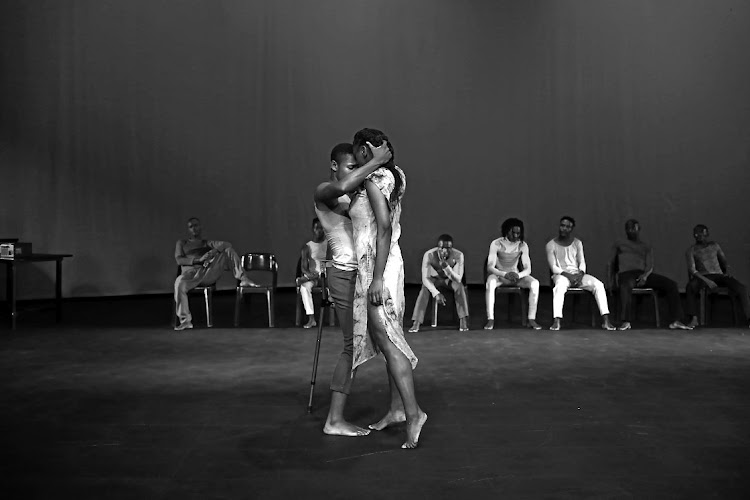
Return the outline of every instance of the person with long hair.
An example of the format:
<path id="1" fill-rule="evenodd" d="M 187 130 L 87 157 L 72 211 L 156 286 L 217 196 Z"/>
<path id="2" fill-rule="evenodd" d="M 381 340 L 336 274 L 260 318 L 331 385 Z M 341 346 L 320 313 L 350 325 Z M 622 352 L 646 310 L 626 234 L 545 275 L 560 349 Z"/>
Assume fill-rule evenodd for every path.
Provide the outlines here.
<path id="1" fill-rule="evenodd" d="M 361 165 L 366 164 L 372 157 L 371 145 L 378 146 L 387 141 L 393 158 L 368 176 L 363 188 L 353 197 L 349 210 L 352 223 L 358 268 L 354 300 L 354 347 L 353 370 L 382 352 L 386 360 L 391 394 L 390 409 L 381 420 L 369 427 L 374 430 L 381 430 L 393 424 L 406 421 L 406 441 L 400 446 L 406 449 L 417 448 L 421 430 L 428 416 L 418 405 L 413 380 L 413 370 L 419 361 L 405 339 L 403 327 L 404 302 L 404 266 L 399 244 L 401 207 L 406 185 L 405 173 L 394 163 L 395 154 L 392 142 L 379 130 L 364 128 L 354 135 L 353 146 L 355 159 Z"/>

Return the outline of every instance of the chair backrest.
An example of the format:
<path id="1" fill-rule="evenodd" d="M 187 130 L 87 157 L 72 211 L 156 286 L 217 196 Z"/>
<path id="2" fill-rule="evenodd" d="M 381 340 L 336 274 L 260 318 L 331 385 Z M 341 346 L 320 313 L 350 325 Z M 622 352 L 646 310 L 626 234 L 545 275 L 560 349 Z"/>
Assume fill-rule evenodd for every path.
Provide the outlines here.
<path id="1" fill-rule="evenodd" d="M 241 256 L 241 264 L 243 269 L 251 279 L 254 279 L 250 273 L 259 274 L 270 273 L 272 276 L 272 284 L 274 288 L 277 286 L 278 264 L 274 253 L 248 253 Z"/>

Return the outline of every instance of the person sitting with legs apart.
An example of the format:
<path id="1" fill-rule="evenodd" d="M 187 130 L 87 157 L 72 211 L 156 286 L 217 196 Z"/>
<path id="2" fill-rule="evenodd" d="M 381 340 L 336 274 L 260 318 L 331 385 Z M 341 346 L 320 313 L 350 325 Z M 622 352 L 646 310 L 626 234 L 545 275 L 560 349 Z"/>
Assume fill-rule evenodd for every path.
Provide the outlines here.
<path id="1" fill-rule="evenodd" d="M 750 300 L 746 286 L 732 276 L 730 267 L 724 253 L 718 243 L 709 239 L 709 231 L 706 225 L 700 224 L 695 226 L 693 232 L 695 244 L 688 248 L 686 256 L 688 271 L 690 278 L 686 288 L 688 315 L 692 317 L 689 326 L 694 327 L 698 326 L 698 300 L 701 289 L 705 287 L 713 290 L 718 286 L 727 287 L 731 293 L 739 297 L 746 320 L 750 327 Z"/>
<path id="2" fill-rule="evenodd" d="M 187 293 L 198 286 L 206 286 L 214 284 L 219 278 L 224 270 L 231 270 L 235 278 L 241 281 L 244 286 L 249 286 L 253 283 L 246 277 L 243 271 L 240 258 L 229 242 L 203 239 L 200 220 L 192 216 L 188 221 L 189 238 L 177 241 L 175 251 L 175 260 L 181 267 L 181 275 L 175 280 L 174 289 L 174 299 L 176 303 L 176 312 L 180 324 L 174 328 L 178 331 L 193 328 Z"/>
<path id="3" fill-rule="evenodd" d="M 572 232 L 575 226 L 575 220 L 569 216 L 563 216 L 560 220 L 558 237 L 549 241 L 546 246 L 546 252 L 549 266 L 552 273 L 553 289 L 553 324 L 549 330 L 560 330 L 563 313 L 564 297 L 569 287 L 578 287 L 593 293 L 602 318 L 602 328 L 609 330 L 617 329 L 610 322 L 607 298 L 605 288 L 602 282 L 593 276 L 586 273 L 586 265 L 582 241 L 572 236 Z"/>
<path id="4" fill-rule="evenodd" d="M 300 264 L 301 276 L 297 278 L 300 289 L 300 294 L 305 312 L 308 320 L 303 326 L 303 328 L 310 328 L 317 325 L 315 318 L 314 306 L 312 294 L 313 287 L 318 285 L 321 270 L 322 262 L 325 259 L 328 246 L 326 241 L 323 227 L 319 219 L 315 218 L 312 223 L 312 240 L 308 241 L 301 249 Z"/>
<path id="5" fill-rule="evenodd" d="M 677 285 L 673 280 L 653 272 L 654 268 L 653 252 L 651 246 L 640 240 L 640 225 L 636 219 L 630 219 L 625 223 L 626 241 L 615 242 L 610 268 L 612 273 L 617 273 L 620 301 L 620 311 L 623 321 L 618 330 L 627 330 L 631 328 L 632 305 L 632 294 L 634 286 L 650 288 L 666 296 L 671 319 L 669 329 L 691 329 L 681 321 L 684 315 Z M 611 276 L 613 283 L 615 276 Z"/>
<path id="6" fill-rule="evenodd" d="M 464 271 L 464 254 L 453 247 L 453 238 L 447 234 L 443 234 L 438 239 L 437 246 L 427 251 L 423 256 L 421 268 L 422 280 L 422 286 L 416 302 L 412 318 L 413 322 L 409 332 L 413 333 L 418 332 L 423 321 L 429 300 L 429 294 L 441 306 L 446 306 L 446 300 L 443 292 L 451 290 L 454 294 L 456 307 L 459 319 L 459 331 L 468 331 L 468 302 L 464 286 L 462 282 Z"/>
<path id="7" fill-rule="evenodd" d="M 501 223 L 501 237 L 493 241 L 490 245 L 487 263 L 486 298 L 487 322 L 483 329 L 490 330 L 494 328 L 494 315 L 496 288 L 504 286 L 514 286 L 529 289 L 528 316 L 528 326 L 538 331 L 542 327 L 535 321 L 539 295 L 539 282 L 531 276 L 531 264 L 528 245 L 524 240 L 524 226 L 522 221 L 516 218 L 510 218 Z M 519 261 L 523 270 L 519 270 Z"/>

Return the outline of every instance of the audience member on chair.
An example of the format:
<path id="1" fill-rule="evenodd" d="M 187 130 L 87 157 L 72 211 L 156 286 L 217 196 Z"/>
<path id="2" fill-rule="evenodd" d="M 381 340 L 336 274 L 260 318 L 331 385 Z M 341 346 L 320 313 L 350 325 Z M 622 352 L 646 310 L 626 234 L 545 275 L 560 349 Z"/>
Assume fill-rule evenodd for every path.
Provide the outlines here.
<path id="1" fill-rule="evenodd" d="M 459 319 L 459 331 L 468 331 L 468 302 L 465 289 L 462 282 L 464 271 L 464 254 L 453 247 L 453 238 L 447 234 L 443 234 L 438 239 L 437 246 L 424 253 L 421 266 L 422 286 L 416 302 L 412 318 L 413 322 L 409 332 L 414 333 L 419 331 L 420 326 L 423 322 L 429 299 L 429 294 L 441 306 L 446 306 L 446 300 L 443 292 L 452 291 L 455 298 L 455 303 Z"/>
<path id="2" fill-rule="evenodd" d="M 546 250 L 549 267 L 552 273 L 553 289 L 553 312 L 554 320 L 550 330 L 560 330 L 565 295 L 569 287 L 577 287 L 591 292 L 594 296 L 602 318 L 602 328 L 609 330 L 615 330 L 609 319 L 609 312 L 606 292 L 603 283 L 593 276 L 586 273 L 586 265 L 582 241 L 572 236 L 576 221 L 571 216 L 563 216 L 560 220 L 558 236 L 547 243 Z"/>
<path id="3" fill-rule="evenodd" d="M 627 239 L 616 242 L 613 248 L 613 254 L 610 266 L 611 273 L 617 273 L 617 281 L 619 290 L 621 323 L 619 330 L 626 330 L 631 329 L 633 288 L 638 287 L 651 288 L 666 296 L 671 319 L 669 329 L 691 329 L 681 321 L 684 314 L 677 285 L 673 280 L 653 272 L 654 268 L 653 252 L 651 246 L 640 239 L 640 223 L 633 218 L 624 223 Z"/>
<path id="4" fill-rule="evenodd" d="M 689 326 L 694 327 L 698 326 L 699 294 L 702 288 L 706 287 L 712 290 L 719 286 L 728 288 L 731 292 L 739 297 L 746 320 L 750 320 L 750 300 L 746 286 L 733 277 L 725 255 L 717 242 L 709 240 L 709 231 L 706 225 L 700 224 L 695 226 L 693 233 L 695 244 L 689 247 L 686 253 L 689 281 L 686 288 L 688 315 L 692 317 Z"/>
<path id="5" fill-rule="evenodd" d="M 539 295 L 539 282 L 531 276 L 531 264 L 528 245 L 524 240 L 524 226 L 521 220 L 514 218 L 510 218 L 501 223 L 501 237 L 493 241 L 490 245 L 487 264 L 486 297 L 487 322 L 483 329 L 490 330 L 494 328 L 494 316 L 496 287 L 511 286 L 529 289 L 528 318 L 528 326 L 538 331 L 542 327 L 535 322 Z M 523 270 L 519 272 L 519 260 L 522 265 Z"/>
<path id="6" fill-rule="evenodd" d="M 314 307 L 312 292 L 313 287 L 318 285 L 322 266 L 322 261 L 325 259 L 328 246 L 325 237 L 325 233 L 322 225 L 319 219 L 315 218 L 312 223 L 312 239 L 303 245 L 301 252 L 300 264 L 301 276 L 297 278 L 300 289 L 300 293 L 304 309 L 308 319 L 302 328 L 310 328 L 316 326 Z"/>
<path id="7" fill-rule="evenodd" d="M 182 272 L 175 281 L 174 290 L 174 299 L 176 303 L 176 312 L 180 324 L 174 328 L 179 331 L 193 328 L 187 293 L 198 286 L 214 284 L 225 270 L 232 271 L 234 277 L 246 285 L 251 284 L 250 280 L 245 276 L 241 264 L 240 258 L 229 242 L 212 240 L 207 240 L 202 237 L 202 231 L 200 219 L 193 217 L 188 220 L 188 231 L 190 235 L 188 239 L 177 241 L 175 249 L 175 259 Z"/>

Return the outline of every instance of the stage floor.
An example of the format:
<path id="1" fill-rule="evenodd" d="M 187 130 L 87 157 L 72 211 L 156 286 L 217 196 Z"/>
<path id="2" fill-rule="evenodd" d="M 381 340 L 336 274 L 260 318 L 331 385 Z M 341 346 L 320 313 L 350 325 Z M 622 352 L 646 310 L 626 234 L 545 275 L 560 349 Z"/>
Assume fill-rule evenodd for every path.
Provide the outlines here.
<path id="1" fill-rule="evenodd" d="M 421 360 L 415 374 L 419 402 L 429 415 L 417 450 L 401 450 L 403 427 L 360 438 L 328 437 L 321 432 L 329 401 L 328 382 L 341 345 L 339 327 L 325 327 L 313 414 L 306 412 L 316 331 L 287 326 L 264 329 L 261 313 L 246 316 L 250 327 L 231 328 L 231 296 L 218 305 L 219 327 L 177 333 L 168 329 L 163 297 L 107 301 L 79 301 L 66 305 L 67 322 L 58 328 L 42 317 L 19 322 L 19 331 L 0 330 L 0 425 L 3 437 L 0 493 L 3 498 L 182 499 L 243 498 L 639 498 L 746 498 L 750 492 L 750 339 L 748 328 L 709 328 L 688 332 L 648 329 L 612 333 L 575 324 L 560 332 L 524 330 L 507 325 L 490 332 L 480 330 L 484 315 L 477 315 L 471 332 L 428 328 L 406 337 Z M 379 358 L 359 369 L 346 416 L 362 426 L 377 420 L 386 409 L 388 398 L 384 363 Z M 279 307 L 293 313 L 293 301 Z"/>

